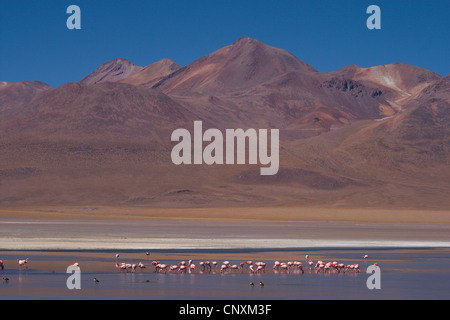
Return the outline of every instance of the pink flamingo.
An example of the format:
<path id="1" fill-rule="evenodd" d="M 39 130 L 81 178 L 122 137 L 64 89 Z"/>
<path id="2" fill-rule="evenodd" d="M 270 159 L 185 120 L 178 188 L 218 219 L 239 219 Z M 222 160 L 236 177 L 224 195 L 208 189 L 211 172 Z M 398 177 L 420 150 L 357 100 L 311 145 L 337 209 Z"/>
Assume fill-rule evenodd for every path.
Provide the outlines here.
<path id="1" fill-rule="evenodd" d="M 210 270 L 211 270 L 211 265 L 209 261 L 205 261 L 204 264 L 204 266 Z"/>
<path id="2" fill-rule="evenodd" d="M 132 268 L 132 264 L 126 263 L 121 263 L 120 266 L 121 266 L 120 269 L 122 270 L 126 270 L 126 272 L 128 272 L 130 268 L 131 270 Z"/>
<path id="3" fill-rule="evenodd" d="M 287 262 L 288 269 L 290 270 L 290 269 L 293 265 L 294 264 L 293 261 L 288 261 L 290 262 Z"/>
<path id="4" fill-rule="evenodd" d="M 284 270 L 288 270 L 289 268 L 288 264 L 283 262 L 284 263 L 280 263 L 279 268 L 280 269 Z"/>
<path id="5" fill-rule="evenodd" d="M 260 262 L 255 262 L 254 264 L 257 268 L 257 270 L 260 266 L 261 268 L 259 269 L 265 269 L 266 264 L 263 262 L 262 262 L 258 261 Z"/>
<path id="6" fill-rule="evenodd" d="M 146 268 L 146 266 L 141 262 L 139 262 L 138 266 L 141 270 Z"/>
<path id="7" fill-rule="evenodd" d="M 229 267 L 228 264 L 222 264 L 221 269 L 220 267 L 220 272 L 224 272 Z"/>
<path id="8" fill-rule="evenodd" d="M 255 272 L 264 272 L 264 267 L 262 265 L 258 265 Z"/>
<path id="9" fill-rule="evenodd" d="M 167 268 L 170 266 L 166 264 L 159 264 L 157 265 L 158 269 L 158 272 L 163 271 L 167 271 Z"/>
<path id="10" fill-rule="evenodd" d="M 23 265 L 24 267 L 28 262 L 29 259 L 27 257 L 25 260 L 21 260 L 17 259 L 17 261 L 19 265 L 20 269 Z"/>
<path id="11" fill-rule="evenodd" d="M 233 266 L 232 264 L 230 268 L 233 270 L 239 269 L 238 265 L 234 264 Z"/>
<path id="12" fill-rule="evenodd" d="M 127 269 L 125 264 L 124 263 L 120 264 L 116 263 L 116 268 L 120 269 L 120 271 L 126 270 Z"/>
<path id="13" fill-rule="evenodd" d="M 359 271 L 360 273 L 360 269 L 358 264 L 353 264 L 351 265 L 347 265 L 346 269 L 345 271 L 349 270 L 349 269 L 353 271 L 358 273 Z"/>
<path id="14" fill-rule="evenodd" d="M 185 265 L 181 265 L 179 268 L 179 272 L 186 272 L 187 268 L 187 266 Z"/>
<path id="15" fill-rule="evenodd" d="M 321 272 L 320 271 L 320 270 L 324 270 L 325 264 L 321 261 L 317 263 L 316 266 L 317 273 Z"/>

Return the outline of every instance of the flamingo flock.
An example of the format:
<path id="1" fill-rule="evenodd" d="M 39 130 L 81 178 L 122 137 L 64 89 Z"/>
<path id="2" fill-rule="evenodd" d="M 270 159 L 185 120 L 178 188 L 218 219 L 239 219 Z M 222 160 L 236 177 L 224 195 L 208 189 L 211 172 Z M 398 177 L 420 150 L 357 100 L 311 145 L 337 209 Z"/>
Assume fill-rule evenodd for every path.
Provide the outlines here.
<path id="1" fill-rule="evenodd" d="M 343 263 L 339 263 L 335 261 L 331 262 L 324 263 L 323 261 L 318 261 L 316 264 L 315 269 L 317 273 L 321 272 L 325 273 L 338 272 L 336 273 L 351 271 L 359 273 L 360 269 L 359 264 L 356 264 L 346 265 Z"/>
<path id="2" fill-rule="evenodd" d="M 301 262 L 297 261 L 291 261 L 285 262 L 275 261 L 273 268 L 273 270 L 281 271 L 285 271 L 298 270 L 302 273 L 304 273 L 303 266 L 303 265 Z"/>
<path id="3" fill-rule="evenodd" d="M 235 272 L 242 273 L 266 273 L 266 263 L 262 261 L 258 261 L 254 262 L 250 260 L 236 263 L 232 263 L 227 260 L 220 263 L 208 260 L 195 262 L 192 260 L 184 260 L 177 263 L 162 263 L 156 260 L 151 262 L 149 267 L 153 272 L 160 273 L 231 273 Z M 334 261 L 325 262 L 321 260 L 313 261 L 308 254 L 306 258 L 305 268 L 302 262 L 295 260 L 283 262 L 281 261 L 274 261 L 272 268 L 272 272 L 277 273 L 283 272 L 290 273 L 304 273 L 309 271 L 309 273 L 346 273 L 348 272 L 357 273 L 361 272 L 359 264 L 347 264 Z M 119 254 L 116 254 L 115 267 L 122 272 L 130 273 L 134 273 L 138 271 L 144 271 L 147 267 L 142 261 L 129 263 L 123 262 L 119 262 Z M 29 259 L 16 259 L 20 269 L 27 266 Z M 5 269 L 4 262 L 0 259 L 0 271 Z M 365 260 L 370 259 L 367 254 L 361 257 Z M 72 266 L 79 266 L 78 262 L 74 262 Z M 148 257 L 150 254 L 147 252 L 144 254 Z"/>
<path id="4" fill-rule="evenodd" d="M 219 264 L 217 261 L 203 261 L 193 262 L 193 260 L 184 260 L 177 263 L 162 263 L 156 260 L 151 262 L 151 266 L 154 272 L 161 273 L 192 273 L 196 272 L 201 273 L 229 273 L 233 272 L 262 273 L 266 272 L 266 263 L 262 261 L 254 262 L 250 260 L 233 264 L 228 259 Z M 305 268 L 302 262 L 296 260 L 283 262 L 281 261 L 275 261 L 272 268 L 274 273 L 284 272 L 289 273 L 293 272 L 302 274 L 306 271 L 318 273 L 345 273 L 347 272 L 360 273 L 360 268 L 359 264 L 346 264 L 335 261 L 326 262 L 319 260 L 315 262 L 310 259 L 309 255 L 305 255 L 306 264 Z M 118 263 L 119 254 L 116 254 L 116 267 L 122 271 L 134 273 L 139 269 L 142 270 L 147 267 L 141 262 L 137 263 Z M 362 259 L 368 259 L 369 255 L 364 255 Z M 147 257 L 150 254 L 146 253 Z"/>
<path id="5" fill-rule="evenodd" d="M 120 263 L 118 262 L 119 256 L 119 254 L 116 254 L 116 268 L 120 269 L 118 270 L 134 273 L 138 268 L 141 270 L 146 268 L 146 267 L 142 262 L 136 263 Z M 145 254 L 148 255 L 148 253 Z"/>

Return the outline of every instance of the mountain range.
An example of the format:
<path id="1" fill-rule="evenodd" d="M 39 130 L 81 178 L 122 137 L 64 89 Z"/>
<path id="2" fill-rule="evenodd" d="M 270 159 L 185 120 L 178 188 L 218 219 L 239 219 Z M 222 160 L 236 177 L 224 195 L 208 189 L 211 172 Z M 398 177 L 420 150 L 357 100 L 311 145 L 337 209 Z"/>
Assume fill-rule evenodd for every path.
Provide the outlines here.
<path id="1" fill-rule="evenodd" d="M 443 77 L 426 69 L 402 63 L 376 66 L 368 68 L 351 65 L 329 73 L 320 72 L 287 51 L 270 46 L 247 36 L 183 67 L 166 58 L 143 67 L 121 58 L 106 62 L 77 83 L 67 83 L 56 88 L 39 81 L 0 82 L 0 206 L 89 205 L 172 207 L 244 206 L 291 206 L 376 207 L 448 209 L 450 184 L 450 76 Z M 280 130 L 280 170 L 276 176 L 259 176 L 259 167 L 248 165 L 174 165 L 171 161 L 171 132 L 177 128 L 191 129 L 195 120 L 203 121 L 203 129 L 212 128 L 275 128 Z"/>

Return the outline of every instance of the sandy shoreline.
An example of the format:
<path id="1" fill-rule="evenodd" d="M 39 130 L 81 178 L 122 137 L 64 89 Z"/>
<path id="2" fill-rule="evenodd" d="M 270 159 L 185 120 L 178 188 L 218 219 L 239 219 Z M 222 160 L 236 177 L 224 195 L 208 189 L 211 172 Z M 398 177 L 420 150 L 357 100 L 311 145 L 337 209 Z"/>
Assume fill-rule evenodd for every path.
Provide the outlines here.
<path id="1" fill-rule="evenodd" d="M 1 238 L 0 250 L 112 250 L 178 250 L 233 249 L 237 250 L 242 249 L 308 249 L 331 248 L 359 248 L 363 249 L 378 248 L 450 248 L 450 242 L 440 241 L 414 241 L 380 240 L 375 241 L 365 240 L 339 240 L 327 241 L 329 240 L 318 241 L 307 239 L 273 239 L 269 240 L 261 239 L 256 239 L 246 240 L 244 244 L 241 240 L 219 239 L 149 239 L 130 239 L 117 243 L 114 238 L 108 239 L 94 239 L 41 238 L 32 239 L 14 238 L 7 239 Z"/>
<path id="2" fill-rule="evenodd" d="M 203 208 L 155 208 L 133 207 L 101 207 L 97 206 L 81 207 L 49 206 L 51 207 L 0 207 L 0 218 L 12 219 L 16 218 L 25 219 L 39 219 L 47 221 L 57 220 L 57 221 L 78 219 L 91 221 L 112 219 L 117 220 L 148 220 L 203 221 L 229 222 L 234 221 L 238 222 L 247 221 L 289 222 L 302 221 L 340 221 L 390 223 L 429 223 L 450 224 L 450 210 L 398 209 L 350 208 L 320 207 L 225 207 Z"/>
<path id="3" fill-rule="evenodd" d="M 450 213 L 445 211 L 429 212 L 394 210 L 353 210 L 330 208 L 221 208 L 199 209 L 155 209 L 133 208 L 91 208 L 1 208 L 0 213 L 0 250 L 103 250 L 202 249 L 325 248 L 425 248 L 450 247 Z"/>

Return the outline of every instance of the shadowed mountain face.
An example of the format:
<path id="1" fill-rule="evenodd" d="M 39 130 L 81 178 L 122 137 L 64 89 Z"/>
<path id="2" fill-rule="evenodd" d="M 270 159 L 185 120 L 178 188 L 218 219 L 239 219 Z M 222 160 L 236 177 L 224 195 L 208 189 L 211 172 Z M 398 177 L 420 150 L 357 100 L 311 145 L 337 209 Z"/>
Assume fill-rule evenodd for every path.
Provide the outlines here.
<path id="1" fill-rule="evenodd" d="M 330 73 L 320 73 L 285 50 L 275 48 L 244 36 L 233 43 L 183 67 L 166 58 L 142 68 L 124 59 L 116 59 L 103 65 L 78 83 L 67 83 L 55 89 L 39 82 L 0 83 L 0 205 L 138 205 L 163 207 L 249 205 L 300 205 L 431 208 L 440 209 L 449 207 L 450 93 L 449 76 L 443 78 L 433 72 L 403 63 L 365 68 L 352 65 Z M 280 128 L 280 170 L 276 176 L 260 176 L 260 166 L 242 165 L 173 165 L 170 154 L 175 143 L 171 142 L 171 132 L 177 128 L 186 128 L 192 132 L 194 120 L 203 120 L 203 129 L 266 128 Z"/>
<path id="2" fill-rule="evenodd" d="M 441 78 L 438 74 L 432 72 L 425 69 L 413 66 L 403 63 L 397 63 L 393 64 L 377 66 L 369 68 L 363 68 L 353 65 L 343 68 L 331 73 L 358 81 L 365 82 L 377 87 L 382 90 L 387 98 L 399 104 L 403 104 L 417 97 L 424 88 L 437 81 Z"/>

